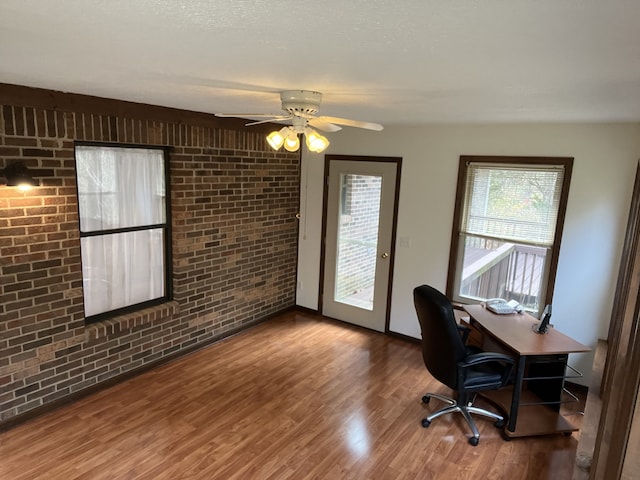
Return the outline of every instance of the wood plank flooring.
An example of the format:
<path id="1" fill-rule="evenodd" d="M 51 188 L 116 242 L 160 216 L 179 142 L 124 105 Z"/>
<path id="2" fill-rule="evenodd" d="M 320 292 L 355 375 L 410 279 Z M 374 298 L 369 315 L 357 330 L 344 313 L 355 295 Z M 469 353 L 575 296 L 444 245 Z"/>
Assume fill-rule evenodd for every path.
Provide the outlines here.
<path id="1" fill-rule="evenodd" d="M 578 435 L 504 440 L 490 421 L 477 420 L 482 440 L 475 449 L 467 443 L 468 430 L 460 415 L 440 417 L 426 430 L 419 421 L 439 405 L 436 400 L 425 406 L 420 400 L 425 391 L 451 393 L 428 375 L 418 345 L 304 313 L 292 312 L 0 434 L 0 478 L 13 480 L 52 479 L 297 479 L 529 479 L 571 479 Z"/>

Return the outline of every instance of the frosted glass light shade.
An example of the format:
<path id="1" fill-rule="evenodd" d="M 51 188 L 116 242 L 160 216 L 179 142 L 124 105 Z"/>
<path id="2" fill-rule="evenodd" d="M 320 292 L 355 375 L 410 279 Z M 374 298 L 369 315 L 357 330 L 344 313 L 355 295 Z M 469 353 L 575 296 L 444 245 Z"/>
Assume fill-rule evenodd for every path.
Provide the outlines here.
<path id="1" fill-rule="evenodd" d="M 300 140 L 297 132 L 294 127 L 286 126 L 280 130 L 271 132 L 266 138 L 268 143 L 274 150 L 278 150 L 283 146 L 288 152 L 296 152 L 300 147 Z M 308 149 L 313 152 L 319 153 L 323 151 L 328 147 L 330 143 L 327 138 L 321 135 L 311 128 L 305 126 L 304 131 L 306 144 Z"/>
<path id="2" fill-rule="evenodd" d="M 306 142 L 307 148 L 311 151 L 316 153 L 320 153 L 328 147 L 330 143 L 327 138 L 319 134 L 314 130 L 310 128 L 306 128 L 305 131 Z"/>
<path id="3" fill-rule="evenodd" d="M 294 152 L 298 150 L 300 146 L 300 141 L 295 131 L 291 130 L 290 130 L 289 134 L 285 140 L 284 143 L 284 149 L 290 152 Z"/>
<path id="4" fill-rule="evenodd" d="M 283 145 L 288 134 L 288 127 L 284 127 L 279 131 L 274 131 L 270 133 L 267 137 L 267 141 L 271 147 L 275 150 L 280 149 Z"/>

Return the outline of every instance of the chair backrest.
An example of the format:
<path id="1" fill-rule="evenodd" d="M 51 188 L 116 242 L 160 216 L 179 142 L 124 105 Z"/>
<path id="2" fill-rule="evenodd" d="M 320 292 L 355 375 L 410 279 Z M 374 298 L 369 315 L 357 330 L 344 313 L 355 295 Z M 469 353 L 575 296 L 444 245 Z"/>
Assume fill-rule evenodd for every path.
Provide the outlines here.
<path id="1" fill-rule="evenodd" d="M 428 370 L 437 380 L 453 389 L 457 389 L 457 363 L 463 360 L 466 356 L 466 350 L 460 334 L 451 303 L 444 294 L 426 284 L 413 289 L 414 303 L 421 329 L 422 339 L 422 353 L 425 365 Z"/>

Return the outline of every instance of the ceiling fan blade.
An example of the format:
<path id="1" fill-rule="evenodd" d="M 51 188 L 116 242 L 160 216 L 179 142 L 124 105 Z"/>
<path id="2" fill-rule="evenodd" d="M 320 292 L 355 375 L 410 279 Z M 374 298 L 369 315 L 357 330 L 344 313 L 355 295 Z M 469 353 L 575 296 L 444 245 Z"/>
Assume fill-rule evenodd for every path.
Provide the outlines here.
<path id="1" fill-rule="evenodd" d="M 342 129 L 340 126 L 327 122 L 321 118 L 311 118 L 308 123 L 308 124 L 321 130 L 325 132 L 334 132 L 338 131 Z"/>
<path id="2" fill-rule="evenodd" d="M 256 125 L 273 122 L 288 120 L 292 118 L 291 116 L 280 116 L 276 117 L 271 117 L 264 120 L 256 121 L 245 124 L 245 126 L 249 126 Z"/>
<path id="3" fill-rule="evenodd" d="M 292 115 L 263 114 L 254 114 L 250 113 L 236 114 L 220 113 L 216 113 L 215 116 L 227 118 L 228 117 L 240 118 L 244 118 L 250 120 L 257 118 L 264 118 L 264 120 L 255 121 L 245 124 L 247 126 L 257 125 L 266 123 L 282 121 L 291 119 Z"/>
<path id="4" fill-rule="evenodd" d="M 275 114 L 248 113 L 215 113 L 214 115 L 218 117 L 222 117 L 251 118 L 273 118 L 284 117 L 283 119 L 291 117 L 287 115 Z"/>
<path id="5" fill-rule="evenodd" d="M 321 116 L 316 118 L 328 123 L 366 129 L 370 130 L 379 131 L 383 130 L 383 126 L 379 124 L 371 122 L 367 122 L 327 116 Z"/>

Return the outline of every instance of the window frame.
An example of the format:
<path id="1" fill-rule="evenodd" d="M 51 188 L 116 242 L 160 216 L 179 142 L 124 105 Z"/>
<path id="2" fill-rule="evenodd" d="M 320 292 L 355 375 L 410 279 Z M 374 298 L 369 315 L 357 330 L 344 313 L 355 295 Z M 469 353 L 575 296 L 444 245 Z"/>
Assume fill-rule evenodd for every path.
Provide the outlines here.
<path id="1" fill-rule="evenodd" d="M 74 168 L 75 174 L 78 221 L 80 222 L 80 212 L 79 189 L 76 147 L 94 147 L 153 150 L 161 151 L 163 156 L 165 203 L 165 222 L 161 224 L 127 227 L 114 229 L 96 230 L 83 233 L 78 223 L 79 239 L 118 233 L 124 233 L 144 230 L 161 229 L 163 233 L 164 289 L 165 295 L 161 297 L 103 312 L 85 317 L 85 323 L 89 324 L 131 313 L 171 301 L 173 295 L 172 286 L 172 235 L 170 170 L 170 147 L 166 146 L 86 141 L 74 141 Z M 81 275 L 84 282 L 82 259 L 81 254 Z"/>
<path id="2" fill-rule="evenodd" d="M 482 156 L 464 155 L 459 157 L 459 163 L 454 214 L 452 225 L 451 240 L 446 289 L 446 294 L 454 303 L 463 304 L 469 304 L 469 300 L 460 297 L 454 290 L 459 266 L 462 262 L 461 255 L 461 241 L 463 237 L 461 230 L 462 217 L 466 200 L 466 187 L 468 168 L 469 163 L 481 163 L 521 167 L 531 166 L 537 168 L 541 166 L 560 167 L 564 168 L 564 174 L 553 241 L 546 267 L 546 281 L 543 280 L 541 287 L 544 293 L 540 296 L 538 316 L 546 304 L 552 304 L 552 302 L 565 217 L 574 157 L 540 157 L 518 156 Z"/>

